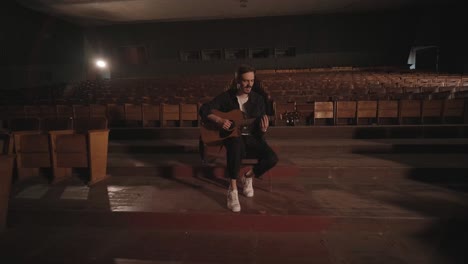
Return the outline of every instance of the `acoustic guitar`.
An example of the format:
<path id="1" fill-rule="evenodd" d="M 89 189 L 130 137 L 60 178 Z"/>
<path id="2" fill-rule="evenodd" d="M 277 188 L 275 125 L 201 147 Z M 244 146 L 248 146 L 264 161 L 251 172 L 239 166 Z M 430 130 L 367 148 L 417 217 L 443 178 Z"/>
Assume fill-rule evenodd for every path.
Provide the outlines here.
<path id="1" fill-rule="evenodd" d="M 213 144 L 217 144 L 221 143 L 225 139 L 231 137 L 237 137 L 241 136 L 241 129 L 246 126 L 250 127 L 257 118 L 246 119 L 244 114 L 240 109 L 235 109 L 228 112 L 223 112 L 216 110 L 212 110 L 212 114 L 214 114 L 224 119 L 229 119 L 232 123 L 231 127 L 227 130 L 223 129 L 217 124 L 213 122 L 207 121 L 201 123 L 200 130 L 201 138 L 204 143 L 208 145 Z M 273 119 L 269 116 L 269 120 Z"/>

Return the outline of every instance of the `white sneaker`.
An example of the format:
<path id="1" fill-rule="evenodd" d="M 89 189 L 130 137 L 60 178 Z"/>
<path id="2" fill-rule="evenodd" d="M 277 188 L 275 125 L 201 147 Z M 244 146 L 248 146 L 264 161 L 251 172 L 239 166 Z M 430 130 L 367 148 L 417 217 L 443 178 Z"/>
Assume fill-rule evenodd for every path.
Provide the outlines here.
<path id="1" fill-rule="evenodd" d="M 251 177 L 244 177 L 242 178 L 243 190 L 243 194 L 247 197 L 253 197 L 254 195 L 253 182 L 253 178 Z"/>
<path id="2" fill-rule="evenodd" d="M 238 191 L 236 190 L 228 190 L 227 199 L 227 207 L 234 212 L 240 212 L 241 208 L 238 197 Z"/>

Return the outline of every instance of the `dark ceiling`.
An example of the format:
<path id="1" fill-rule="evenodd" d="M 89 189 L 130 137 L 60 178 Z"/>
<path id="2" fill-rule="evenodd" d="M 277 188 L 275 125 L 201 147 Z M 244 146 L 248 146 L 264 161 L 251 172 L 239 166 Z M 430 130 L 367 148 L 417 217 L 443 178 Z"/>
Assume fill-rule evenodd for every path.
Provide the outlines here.
<path id="1" fill-rule="evenodd" d="M 451 0 L 16 0 L 24 6 L 38 11 L 57 16 L 78 24 L 90 25 L 128 23 L 149 22 L 176 21 L 240 18 L 297 15 L 343 13 L 371 12 L 389 9 L 416 7 L 426 7 L 441 4 L 449 4 L 461 1 Z"/>

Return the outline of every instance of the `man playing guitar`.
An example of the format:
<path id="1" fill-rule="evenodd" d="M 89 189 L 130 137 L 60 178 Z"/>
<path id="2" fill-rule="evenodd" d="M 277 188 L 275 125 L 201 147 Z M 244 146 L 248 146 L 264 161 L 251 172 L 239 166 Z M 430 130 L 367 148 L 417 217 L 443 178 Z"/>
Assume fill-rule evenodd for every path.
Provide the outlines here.
<path id="1" fill-rule="evenodd" d="M 260 177 L 267 171 L 276 165 L 278 161 L 278 157 L 264 139 L 264 134 L 268 131 L 269 119 L 265 112 L 265 107 L 264 98 L 252 90 L 255 78 L 255 68 L 246 65 L 242 65 L 237 69 L 236 76 L 236 86 L 217 96 L 213 100 L 202 105 L 199 112 L 203 121 L 210 121 L 218 125 L 220 129 L 227 131 L 238 130 L 237 136 L 230 136 L 222 139 L 222 143 L 226 149 L 227 169 L 230 180 L 230 184 L 227 196 L 227 207 L 234 212 L 239 212 L 241 209 L 238 198 L 237 183 L 238 174 L 240 172 L 241 160 L 246 154 L 246 149 L 250 155 L 258 159 L 258 163 L 251 169 L 241 177 L 244 195 L 248 197 L 253 197 L 254 193 L 252 182 L 252 177 Z M 236 127 L 237 124 L 228 118 L 224 118 L 222 113 L 226 113 L 237 110 L 243 111 L 244 116 L 253 120 L 252 124 Z"/>

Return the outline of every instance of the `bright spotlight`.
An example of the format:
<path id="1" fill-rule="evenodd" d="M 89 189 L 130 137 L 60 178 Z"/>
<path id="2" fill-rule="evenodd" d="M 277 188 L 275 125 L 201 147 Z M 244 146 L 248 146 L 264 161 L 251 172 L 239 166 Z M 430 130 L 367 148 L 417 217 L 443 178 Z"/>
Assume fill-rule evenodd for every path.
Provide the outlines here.
<path id="1" fill-rule="evenodd" d="M 104 68 L 108 65 L 107 64 L 104 60 L 97 60 L 96 62 L 96 66 L 100 68 Z"/>

